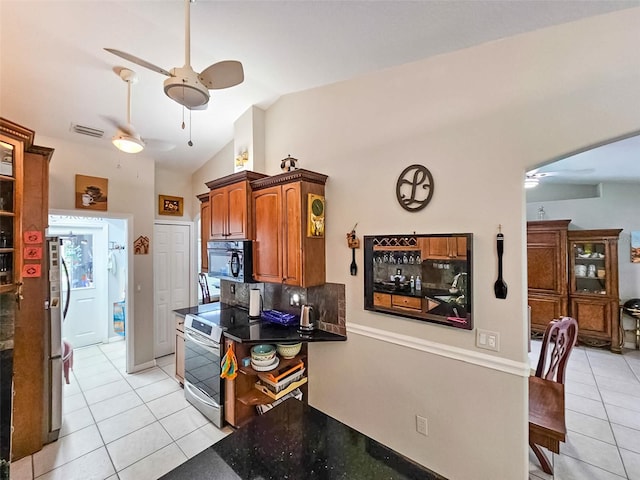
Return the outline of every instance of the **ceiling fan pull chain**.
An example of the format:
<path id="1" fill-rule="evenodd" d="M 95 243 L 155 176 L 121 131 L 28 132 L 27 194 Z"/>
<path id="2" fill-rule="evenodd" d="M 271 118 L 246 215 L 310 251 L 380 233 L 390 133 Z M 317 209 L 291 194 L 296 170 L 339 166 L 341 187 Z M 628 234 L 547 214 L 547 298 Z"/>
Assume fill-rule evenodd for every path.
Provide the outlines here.
<path id="1" fill-rule="evenodd" d="M 189 127 L 190 127 L 189 132 L 189 137 L 188 146 L 192 147 L 193 145 L 193 143 L 191 139 L 192 125 L 191 109 L 190 111 L 189 109 L 189 122 L 190 120 Z"/>
<path id="2" fill-rule="evenodd" d="M 185 125 L 184 116 L 185 107 L 186 106 L 182 105 L 182 124 L 181 126 L 183 130 L 185 129 Z M 183 87 L 183 98 L 184 96 L 184 85 Z"/>

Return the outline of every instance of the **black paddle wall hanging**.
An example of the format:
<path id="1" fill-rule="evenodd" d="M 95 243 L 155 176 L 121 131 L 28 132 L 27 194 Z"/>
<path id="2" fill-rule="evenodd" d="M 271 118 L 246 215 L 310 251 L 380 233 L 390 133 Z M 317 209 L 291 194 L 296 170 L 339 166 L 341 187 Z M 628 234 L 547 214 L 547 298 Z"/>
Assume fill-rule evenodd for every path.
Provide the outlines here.
<path id="1" fill-rule="evenodd" d="M 501 231 L 501 225 L 499 225 L 499 232 L 497 235 L 497 245 L 498 267 L 498 277 L 494 285 L 494 290 L 496 298 L 501 299 L 506 299 L 507 295 L 507 285 L 503 278 L 503 263 L 502 263 L 504 248 L 504 236 Z"/>

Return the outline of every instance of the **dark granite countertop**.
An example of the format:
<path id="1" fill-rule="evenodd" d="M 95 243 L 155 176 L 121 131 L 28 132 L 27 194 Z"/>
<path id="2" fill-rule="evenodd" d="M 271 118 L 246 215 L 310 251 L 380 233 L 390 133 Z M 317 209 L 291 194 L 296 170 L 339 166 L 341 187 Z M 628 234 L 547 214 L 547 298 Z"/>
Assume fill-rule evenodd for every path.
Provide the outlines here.
<path id="1" fill-rule="evenodd" d="M 297 326 L 283 326 L 263 321 L 259 321 L 255 323 L 247 325 L 242 325 L 230 328 L 224 332 L 224 336 L 240 343 L 284 343 L 307 342 L 344 341 L 348 338 L 342 335 L 317 329 L 311 332 L 299 333 Z"/>
<path id="2" fill-rule="evenodd" d="M 317 329 L 311 332 L 299 333 L 297 326 L 284 326 L 267 322 L 262 320 L 249 319 L 248 310 L 235 306 L 217 302 L 210 304 L 205 304 L 192 307 L 174 310 L 176 314 L 184 316 L 188 314 L 195 314 L 207 318 L 207 313 L 219 310 L 218 321 L 225 329 L 222 335 L 240 343 L 286 343 L 307 342 L 346 341 L 347 336 Z"/>
<path id="3" fill-rule="evenodd" d="M 187 479 L 192 480 L 285 480 L 447 480 L 441 476 L 413 462 L 381 444 L 312 407 L 294 399 L 289 399 L 200 453 L 161 478 L 165 480 Z"/>
<path id="4" fill-rule="evenodd" d="M 185 316 L 188 314 L 199 314 L 221 309 L 227 305 L 219 302 L 214 302 L 212 303 L 204 304 L 173 310 L 174 313 L 181 316 Z"/>

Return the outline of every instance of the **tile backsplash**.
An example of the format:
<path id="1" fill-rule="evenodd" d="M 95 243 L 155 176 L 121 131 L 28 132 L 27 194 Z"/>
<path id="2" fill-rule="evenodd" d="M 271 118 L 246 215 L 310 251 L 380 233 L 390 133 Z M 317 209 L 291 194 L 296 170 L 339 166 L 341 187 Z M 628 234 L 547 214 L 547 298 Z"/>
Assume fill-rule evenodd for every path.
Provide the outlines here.
<path id="1" fill-rule="evenodd" d="M 245 308 L 249 307 L 249 293 L 251 289 L 259 289 L 263 297 L 263 310 L 276 310 L 299 315 L 300 307 L 290 305 L 291 295 L 298 294 L 300 298 L 300 305 L 307 304 L 312 305 L 314 309 L 313 319 L 319 329 L 339 334 L 346 335 L 345 285 L 328 283 L 320 286 L 305 288 L 273 283 L 241 283 L 224 280 L 220 280 L 220 302 Z M 233 288 L 236 293 L 231 293 Z"/>

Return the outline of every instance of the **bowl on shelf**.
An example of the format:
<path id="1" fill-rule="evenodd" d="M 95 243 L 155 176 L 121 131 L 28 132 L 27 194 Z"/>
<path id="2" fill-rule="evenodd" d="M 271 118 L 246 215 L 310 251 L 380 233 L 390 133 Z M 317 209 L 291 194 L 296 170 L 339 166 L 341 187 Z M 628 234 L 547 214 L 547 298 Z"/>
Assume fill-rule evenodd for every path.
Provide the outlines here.
<path id="1" fill-rule="evenodd" d="M 277 356 L 273 356 L 275 357 L 270 360 L 268 360 L 269 364 L 267 365 L 259 365 L 255 363 L 256 361 L 252 359 L 251 364 L 252 368 L 256 371 L 258 371 L 262 372 L 274 370 L 279 364 L 280 360 Z M 275 349 L 274 352 L 275 354 Z"/>
<path id="2" fill-rule="evenodd" d="M 274 356 L 268 359 L 263 360 L 259 360 L 254 358 L 251 358 L 251 364 L 254 366 L 261 366 L 259 367 L 273 365 L 275 362 L 275 354 Z"/>
<path id="3" fill-rule="evenodd" d="M 276 353 L 276 349 L 274 345 L 266 344 L 259 344 L 251 348 L 251 355 L 252 359 L 260 361 L 263 360 L 272 360 Z"/>
<path id="4" fill-rule="evenodd" d="M 281 355 L 283 358 L 288 359 L 295 357 L 300 351 L 303 343 L 295 343 L 293 344 L 276 344 L 277 353 Z"/>

